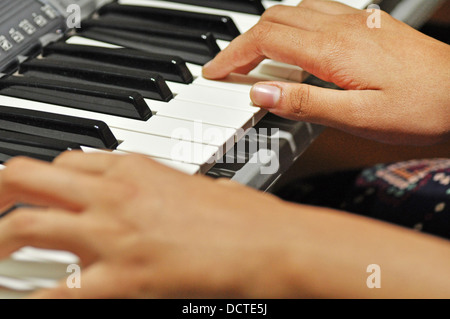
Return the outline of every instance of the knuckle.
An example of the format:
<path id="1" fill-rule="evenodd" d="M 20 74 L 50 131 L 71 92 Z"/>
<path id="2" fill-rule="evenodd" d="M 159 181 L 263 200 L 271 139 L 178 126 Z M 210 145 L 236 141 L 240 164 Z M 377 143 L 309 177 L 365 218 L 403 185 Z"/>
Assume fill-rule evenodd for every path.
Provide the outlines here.
<path id="1" fill-rule="evenodd" d="M 307 85 L 300 85 L 290 92 L 289 97 L 289 102 L 290 112 L 298 118 L 307 118 L 309 114 L 310 104 L 310 87 Z"/>
<path id="2" fill-rule="evenodd" d="M 62 153 L 54 159 L 53 163 L 58 164 L 65 162 L 73 158 L 77 151 L 67 151 Z"/>
<path id="3" fill-rule="evenodd" d="M 2 173 L 2 177 L 1 181 L 4 186 L 13 186 L 20 182 L 22 178 L 26 176 L 26 170 L 32 161 L 32 160 L 27 158 L 21 157 L 17 157 L 10 160 L 6 163 L 6 169 Z"/>
<path id="4" fill-rule="evenodd" d="M 301 8 L 307 8 L 316 9 L 318 4 L 317 1 L 318 0 L 302 0 L 297 6 Z"/>
<path id="5" fill-rule="evenodd" d="M 367 20 L 370 14 L 365 11 L 360 11 L 360 12 L 348 14 L 342 16 L 342 23 L 341 25 L 347 29 L 349 29 L 353 30 L 358 29 L 367 25 Z"/>
<path id="6" fill-rule="evenodd" d="M 282 10 L 283 5 L 275 5 L 271 7 L 265 10 L 266 11 L 262 14 L 260 22 L 261 21 L 270 21 L 272 20 L 279 15 L 280 10 Z"/>
<path id="7" fill-rule="evenodd" d="M 325 64 L 324 67 L 327 68 L 332 64 L 336 62 L 336 55 L 342 55 L 347 46 L 347 41 L 345 37 L 341 37 L 335 33 L 330 33 L 327 38 L 326 41 L 322 40 L 317 40 L 317 45 L 321 53 L 319 59 L 320 59 L 320 63 Z"/>
<path id="8" fill-rule="evenodd" d="M 15 212 L 10 215 L 9 220 L 8 230 L 13 234 L 14 238 L 18 240 L 27 241 L 32 240 L 39 232 L 39 221 L 38 216 L 29 211 L 25 211 L 18 208 Z"/>
<path id="9" fill-rule="evenodd" d="M 259 44 L 263 42 L 271 31 L 273 24 L 270 22 L 265 21 L 261 21 L 261 22 L 257 24 L 251 29 L 251 34 L 250 32 L 251 37 L 255 44 Z"/>

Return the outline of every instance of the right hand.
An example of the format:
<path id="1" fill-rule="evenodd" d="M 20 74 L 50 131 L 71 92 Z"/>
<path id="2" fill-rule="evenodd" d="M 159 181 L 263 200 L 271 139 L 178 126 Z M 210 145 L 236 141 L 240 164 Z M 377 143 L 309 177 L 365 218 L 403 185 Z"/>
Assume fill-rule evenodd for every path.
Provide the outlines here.
<path id="1" fill-rule="evenodd" d="M 331 126 L 360 136 L 387 143 L 425 145 L 445 141 L 450 135 L 450 46 L 428 37 L 381 11 L 381 28 L 370 28 L 367 23 L 372 13 L 355 9 L 336 2 L 319 0 L 304 0 L 298 7 L 276 6 L 266 11 L 257 25 L 236 39 L 210 63 L 204 67 L 204 77 L 212 79 L 221 79 L 233 72 L 247 73 L 266 58 L 299 66 L 308 72 L 326 81 L 334 83 L 346 91 L 334 90 L 299 84 L 276 82 L 257 83 L 250 92 L 253 103 L 283 117 Z"/>

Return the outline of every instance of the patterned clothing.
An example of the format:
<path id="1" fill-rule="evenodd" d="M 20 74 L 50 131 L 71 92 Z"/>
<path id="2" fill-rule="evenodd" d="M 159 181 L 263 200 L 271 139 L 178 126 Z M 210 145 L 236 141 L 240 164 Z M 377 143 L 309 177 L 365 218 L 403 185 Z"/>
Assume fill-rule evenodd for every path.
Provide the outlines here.
<path id="1" fill-rule="evenodd" d="M 287 186 L 279 192 L 279 196 L 286 200 L 312 205 L 330 207 L 379 219 L 450 239 L 450 159 L 431 159 L 427 160 L 413 160 L 405 162 L 389 164 L 382 164 L 360 171 L 341 172 L 329 175 L 306 179 Z"/>

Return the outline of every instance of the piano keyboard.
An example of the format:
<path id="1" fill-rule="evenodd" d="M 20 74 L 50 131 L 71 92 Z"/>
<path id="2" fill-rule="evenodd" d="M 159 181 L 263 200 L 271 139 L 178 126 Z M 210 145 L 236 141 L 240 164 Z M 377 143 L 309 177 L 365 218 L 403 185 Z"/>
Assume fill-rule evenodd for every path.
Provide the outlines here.
<path id="1" fill-rule="evenodd" d="M 253 83 L 262 80 L 304 81 L 308 75 L 301 68 L 267 60 L 246 76 L 235 74 L 223 81 L 211 81 L 201 77 L 201 67 L 238 35 L 246 31 L 256 24 L 263 9 L 277 4 L 296 5 L 299 0 L 281 0 L 246 1 L 226 0 L 213 2 L 201 0 L 160 1 L 156 0 L 121 0 L 101 6 L 96 15 L 83 21 L 79 30 L 73 30 L 57 42 L 46 45 L 36 57 L 23 61 L 15 74 L 6 74 L 0 81 L 0 164 L 14 156 L 25 155 L 50 161 L 64 150 L 80 148 L 87 152 L 105 148 L 118 153 L 140 153 L 188 174 L 207 174 L 214 165 L 244 137 L 247 130 L 256 126 L 266 115 L 266 111 L 252 105 L 249 96 L 249 91 Z M 67 265 L 78 263 L 78 258 L 66 252 L 57 252 L 26 247 L 0 263 L 0 297 L 9 298 L 20 297 L 40 288 L 54 286 L 59 279 L 66 277 Z M 365 0 L 342 0 L 341 2 L 360 8 L 366 7 L 371 1 Z M 62 140 L 55 140 L 53 136 L 60 136 Z M 84 136 L 81 131 L 90 133 Z"/>

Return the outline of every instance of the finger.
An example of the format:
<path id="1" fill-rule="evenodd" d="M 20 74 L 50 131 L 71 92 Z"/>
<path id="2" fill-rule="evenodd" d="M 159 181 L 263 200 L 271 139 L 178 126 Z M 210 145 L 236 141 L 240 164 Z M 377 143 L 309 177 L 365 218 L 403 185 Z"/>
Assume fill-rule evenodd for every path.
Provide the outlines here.
<path id="1" fill-rule="evenodd" d="M 96 201 L 98 194 L 102 193 L 103 188 L 102 180 L 88 175 L 57 167 L 52 166 L 51 164 L 24 158 L 15 158 L 7 163 L 6 168 L 0 174 L 0 207 L 12 201 L 35 205 L 44 206 L 50 205 L 66 209 L 78 211 L 83 209 L 89 204 Z"/>
<path id="2" fill-rule="evenodd" d="M 119 159 L 118 155 L 99 153 L 90 153 L 88 154 L 81 151 L 69 151 L 65 152 L 56 158 L 53 162 L 53 166 L 79 171 L 90 174 L 94 174 L 99 175 L 103 174 L 110 169 L 116 164 Z"/>
<path id="3" fill-rule="evenodd" d="M 276 82 L 262 82 L 255 85 L 252 89 L 250 95 L 254 104 L 262 107 L 277 115 L 290 119 L 306 121 L 342 129 L 348 131 L 352 131 L 356 127 L 361 127 L 365 125 L 363 122 L 365 118 L 371 117 L 367 112 L 364 101 L 371 99 L 378 100 L 380 92 L 375 90 L 355 91 L 350 91 L 336 90 L 318 87 L 305 84 L 299 84 Z"/>
<path id="4" fill-rule="evenodd" d="M 281 62 L 298 65 L 306 64 L 312 60 L 323 54 L 316 43 L 321 40 L 318 33 L 303 30 L 280 24 L 262 21 L 256 25 L 251 29 L 231 42 L 227 48 L 218 54 L 214 60 L 204 66 L 203 71 L 203 76 L 212 79 L 218 79 L 223 78 L 236 70 L 240 70 L 254 64 L 258 59 L 269 58 Z"/>
<path id="5" fill-rule="evenodd" d="M 327 14 L 334 15 L 348 14 L 352 14 L 360 12 L 360 10 L 354 8 L 336 1 L 320 0 L 304 0 L 297 6 L 301 7 L 306 8 Z"/>
<path id="6" fill-rule="evenodd" d="M 136 292 L 142 292 L 132 286 L 131 276 L 130 275 L 125 267 L 116 270 L 112 267 L 101 264 L 95 264 L 82 271 L 79 280 L 80 287 L 69 288 L 67 281 L 67 279 L 60 282 L 58 287 L 51 289 L 46 289 L 38 291 L 27 298 L 31 299 L 114 299 L 127 297 L 132 298 Z"/>
<path id="7" fill-rule="evenodd" d="M 329 15 L 318 11 L 312 10 L 306 7 L 294 7 L 290 6 L 276 5 L 266 10 L 262 16 L 260 21 L 266 21 L 285 25 L 310 31 L 321 31 L 326 29 L 334 19 L 333 15 Z"/>
<path id="8" fill-rule="evenodd" d="M 71 214 L 65 211 L 54 209 L 28 208 L 20 208 L 3 218 L 0 223 L 0 259 L 8 256 L 15 251 L 26 246 L 32 246 L 37 248 L 65 250 L 71 251 L 86 260 L 92 259 L 92 254 L 88 249 L 89 245 L 84 235 L 90 232 L 87 227 L 79 216 Z"/>
<path id="9" fill-rule="evenodd" d="M 117 176 L 114 172 L 121 173 L 131 172 L 135 170 L 141 173 L 141 168 L 145 165 L 149 171 L 150 169 L 161 170 L 167 167 L 145 156 L 136 154 L 124 154 L 96 153 L 86 153 L 78 151 L 71 151 L 64 153 L 55 159 L 53 163 L 54 166 L 90 174 L 99 175 L 103 175 L 107 173 L 113 176 Z"/>
<path id="10" fill-rule="evenodd" d="M 247 74 L 259 65 L 265 58 L 264 56 L 259 56 L 254 60 L 243 66 L 237 68 L 233 70 L 233 73 L 243 74 Z"/>

